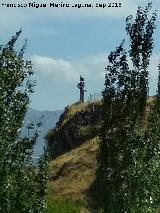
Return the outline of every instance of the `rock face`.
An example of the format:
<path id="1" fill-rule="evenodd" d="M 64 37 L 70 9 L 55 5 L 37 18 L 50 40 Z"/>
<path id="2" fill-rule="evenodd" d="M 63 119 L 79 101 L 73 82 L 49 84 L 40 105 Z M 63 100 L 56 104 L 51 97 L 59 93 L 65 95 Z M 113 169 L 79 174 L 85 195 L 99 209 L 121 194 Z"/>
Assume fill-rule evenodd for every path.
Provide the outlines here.
<path id="1" fill-rule="evenodd" d="M 101 102 L 94 102 L 96 103 L 86 104 L 87 103 L 77 105 L 73 105 L 69 107 L 66 107 L 65 111 L 64 112 L 60 117 L 59 121 L 57 123 L 55 129 L 49 131 L 46 137 L 49 146 L 50 156 L 53 159 L 62 154 L 70 151 L 78 147 L 85 142 L 90 140 L 98 135 L 100 131 L 102 122 L 101 119 L 102 113 L 101 106 Z"/>

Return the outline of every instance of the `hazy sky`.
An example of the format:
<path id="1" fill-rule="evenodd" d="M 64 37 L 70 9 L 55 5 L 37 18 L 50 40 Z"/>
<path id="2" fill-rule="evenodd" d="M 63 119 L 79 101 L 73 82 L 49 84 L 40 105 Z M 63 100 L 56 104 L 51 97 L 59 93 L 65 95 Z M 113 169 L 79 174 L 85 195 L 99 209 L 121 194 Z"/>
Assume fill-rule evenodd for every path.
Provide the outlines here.
<path id="1" fill-rule="evenodd" d="M 28 45 L 25 56 L 28 59 L 32 60 L 33 66 L 35 73 L 34 77 L 37 81 L 35 92 L 31 98 L 32 102 L 31 107 L 35 109 L 46 110 L 51 110 L 62 109 L 67 105 L 78 101 L 79 97 L 79 92 L 76 86 L 79 80 L 79 75 L 82 74 L 86 81 L 86 99 L 91 94 L 99 92 L 103 89 L 105 69 L 107 65 L 107 55 L 119 45 L 123 38 L 127 38 L 125 30 L 125 20 L 127 16 L 131 14 L 135 15 L 136 10 L 138 6 L 144 6 L 149 2 L 145 0 L 117 0 L 123 7 L 115 8 L 101 8 L 95 7 L 96 3 L 108 4 L 110 2 L 116 2 L 115 0 L 107 1 L 102 0 L 98 1 L 97 0 L 81 1 L 76 0 L 60 1 L 52 1 L 46 0 L 42 1 L 12 0 L 1 0 L 0 7 L 0 14 L 1 44 L 6 43 L 14 33 L 22 27 L 23 31 L 19 44 L 23 44 L 24 39 L 28 38 Z M 154 35 L 156 44 L 152 58 L 150 68 L 150 93 L 154 94 L 156 90 L 157 66 L 160 59 L 160 13 L 158 13 L 157 24 L 157 28 Z M 4 3 L 19 3 L 47 3 L 47 8 L 9 8 L 1 5 Z M 70 8 L 58 8 L 50 7 L 50 3 L 61 3 L 70 4 Z M 93 8 L 77 8 L 72 6 L 78 3 L 84 4 L 92 2 Z M 158 0 L 153 0 L 153 8 L 160 9 L 160 5 Z"/>

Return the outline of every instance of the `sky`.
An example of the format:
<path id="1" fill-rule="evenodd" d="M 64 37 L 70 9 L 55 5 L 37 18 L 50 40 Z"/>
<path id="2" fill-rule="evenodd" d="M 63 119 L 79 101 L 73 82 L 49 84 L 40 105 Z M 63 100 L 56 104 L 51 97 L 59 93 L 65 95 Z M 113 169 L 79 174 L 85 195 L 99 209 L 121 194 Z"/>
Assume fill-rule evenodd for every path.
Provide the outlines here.
<path id="1" fill-rule="evenodd" d="M 25 38 L 29 39 L 25 55 L 25 59 L 32 61 L 34 72 L 35 70 L 34 78 L 36 81 L 35 91 L 31 96 L 31 108 L 41 110 L 48 110 L 52 111 L 61 109 L 78 101 L 79 99 L 79 92 L 77 86 L 78 80 L 81 74 L 85 79 L 87 91 L 84 98 L 87 100 L 90 94 L 101 93 L 104 87 L 105 73 L 105 68 L 107 65 L 107 58 L 110 52 L 114 50 L 120 43 L 125 38 L 127 48 L 128 38 L 125 29 L 125 21 L 127 16 L 132 15 L 135 17 L 136 11 L 138 6 L 145 6 L 149 2 L 146 0 L 105 0 L 85 0 L 68 0 L 63 1 L 41 0 L 1 0 L 0 7 L 0 27 L 1 31 L 0 36 L 1 40 L 0 43 L 4 44 L 22 27 L 23 32 L 18 42 L 17 49 L 23 44 Z M 158 12 L 157 22 L 156 20 L 157 28 L 154 35 L 155 47 L 151 59 L 150 68 L 150 94 L 153 95 L 156 91 L 156 84 L 158 71 L 157 66 L 160 59 L 160 13 Z M 153 8 L 160 10 L 159 0 L 153 0 Z M 46 4 L 46 7 L 29 7 L 29 2 L 34 4 L 30 5 Z M 107 7 L 110 2 L 114 6 L 116 2 L 121 3 L 121 7 Z M 80 7 L 92 3 L 93 8 L 88 8 Z M 7 2 L 9 4 L 15 4 L 16 7 L 6 7 Z M 59 3 L 58 8 L 49 5 L 54 3 Z M 27 7 L 18 7 L 18 4 L 27 5 Z M 62 7 L 63 4 L 69 4 L 69 7 Z M 101 4 L 104 8 L 95 6 Z M 79 4 L 79 9 L 75 6 Z"/>

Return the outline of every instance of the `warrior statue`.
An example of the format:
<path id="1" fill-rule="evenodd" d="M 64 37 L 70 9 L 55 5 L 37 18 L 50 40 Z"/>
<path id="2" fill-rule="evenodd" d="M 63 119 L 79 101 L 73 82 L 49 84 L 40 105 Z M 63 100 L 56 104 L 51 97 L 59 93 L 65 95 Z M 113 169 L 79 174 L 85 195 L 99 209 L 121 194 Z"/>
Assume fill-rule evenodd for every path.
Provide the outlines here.
<path id="1" fill-rule="evenodd" d="M 78 89 L 79 87 L 80 93 L 80 102 L 84 103 L 82 102 L 84 102 L 84 92 L 85 92 L 87 91 L 83 88 L 85 88 L 85 84 L 84 79 L 81 75 L 80 77 L 80 81 L 77 85 Z"/>

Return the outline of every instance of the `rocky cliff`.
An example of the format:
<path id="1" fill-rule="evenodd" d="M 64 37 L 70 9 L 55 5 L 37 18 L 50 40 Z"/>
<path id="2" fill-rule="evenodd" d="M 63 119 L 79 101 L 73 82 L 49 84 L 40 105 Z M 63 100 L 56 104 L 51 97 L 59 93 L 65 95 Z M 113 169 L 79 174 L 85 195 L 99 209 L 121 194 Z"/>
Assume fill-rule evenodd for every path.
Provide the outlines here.
<path id="1" fill-rule="evenodd" d="M 101 102 L 95 102 L 89 104 L 85 103 L 81 104 L 75 104 L 71 106 L 66 107 L 66 108 L 63 114 L 61 115 L 59 120 L 56 125 L 55 129 L 50 130 L 46 136 L 47 141 L 49 146 L 50 156 L 53 159 L 60 155 L 70 151 L 80 146 L 86 142 L 92 139 L 98 135 L 100 131 L 102 123 L 101 118 L 102 117 Z"/>

